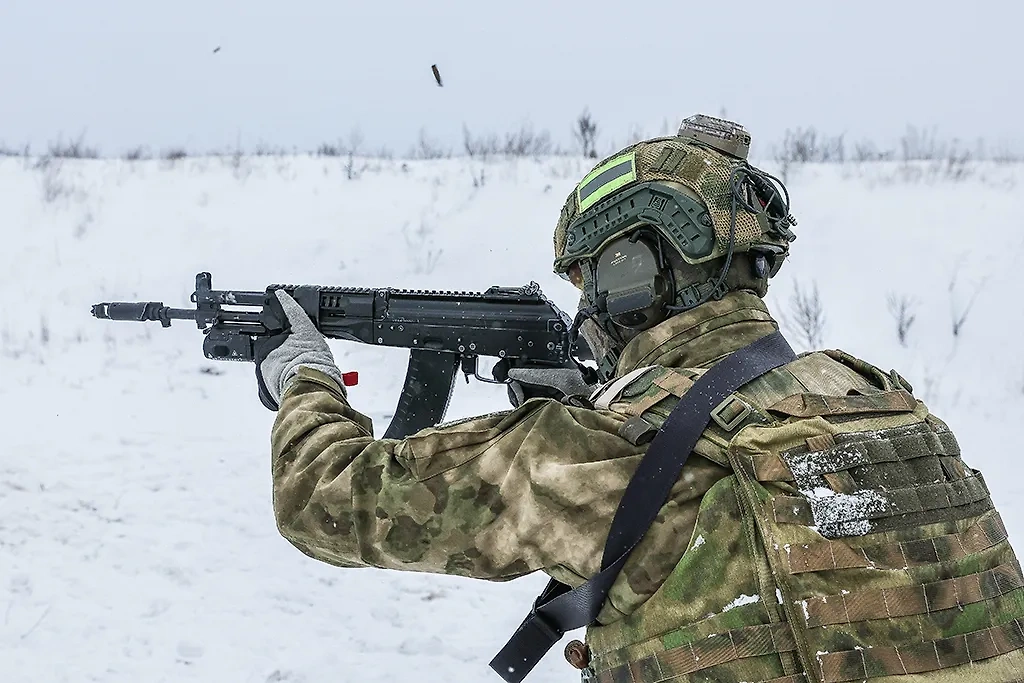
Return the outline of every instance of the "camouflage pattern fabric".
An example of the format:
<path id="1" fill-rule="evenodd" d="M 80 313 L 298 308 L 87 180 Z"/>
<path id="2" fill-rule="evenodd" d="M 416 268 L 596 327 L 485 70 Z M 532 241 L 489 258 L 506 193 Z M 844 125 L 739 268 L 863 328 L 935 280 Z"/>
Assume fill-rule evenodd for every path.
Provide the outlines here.
<path id="1" fill-rule="evenodd" d="M 570 407 L 549 399 L 529 400 L 518 409 L 421 431 L 402 440 L 373 439 L 371 421 L 350 407 L 342 389 L 323 375 L 304 367 L 283 395 L 272 435 L 275 513 L 282 535 L 313 558 L 345 567 L 373 567 L 452 574 L 505 581 L 540 569 L 570 585 L 578 585 L 598 570 L 603 547 L 617 503 L 645 449 L 618 436 L 627 416 L 617 412 Z M 630 362 L 677 364 L 699 368 L 777 329 L 759 297 L 739 292 L 684 316 L 677 316 L 633 339 L 616 374 L 626 374 Z M 608 623 L 630 612 L 652 595 L 678 562 L 685 548 L 678 539 L 690 537 L 702 496 L 728 472 L 726 460 L 716 463 L 698 456 L 692 458 L 665 507 L 666 512 L 650 530 L 615 584 L 599 620 Z"/>
<path id="2" fill-rule="evenodd" d="M 838 351 L 808 354 L 742 388 L 704 433 L 661 513 L 619 576 L 594 627 L 588 629 L 591 677 L 599 682 L 830 683 L 869 679 L 874 683 L 1011 683 L 1024 669 L 1024 578 L 980 476 L 963 462 L 950 430 L 915 399 L 903 379 Z M 741 290 L 672 318 L 630 340 L 619 360 L 615 377 L 649 366 L 607 400 L 607 409 L 591 410 L 535 398 L 517 409 L 422 431 L 403 440 L 374 440 L 370 420 L 349 407 L 344 390 L 322 374 L 304 368 L 285 392 L 272 436 L 275 511 L 281 534 L 309 556 L 344 567 L 368 566 L 506 580 L 540 569 L 574 587 L 596 571 L 615 507 L 646 446 L 637 436 L 661 425 L 678 400 L 706 368 L 729 353 L 778 328 L 759 297 Z"/>

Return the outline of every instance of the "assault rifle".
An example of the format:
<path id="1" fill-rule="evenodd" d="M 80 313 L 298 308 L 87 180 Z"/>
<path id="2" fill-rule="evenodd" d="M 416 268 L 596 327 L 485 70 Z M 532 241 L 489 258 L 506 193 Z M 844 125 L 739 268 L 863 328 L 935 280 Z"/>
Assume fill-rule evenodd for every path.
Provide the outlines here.
<path id="1" fill-rule="evenodd" d="M 403 391 L 384 438 L 399 438 L 443 421 L 458 371 L 487 383 L 509 384 L 510 397 L 516 405 L 524 399 L 522 384 L 511 377 L 551 376 L 570 377 L 569 384 L 582 389 L 595 380 L 593 375 L 573 357 L 589 361 L 591 353 L 584 343 L 577 347 L 570 339 L 571 320 L 544 296 L 536 282 L 523 287 L 492 287 L 481 293 L 415 290 L 279 285 L 270 285 L 263 291 L 212 290 L 210 273 L 197 273 L 195 291 L 190 298 L 196 308 L 171 308 L 160 302 L 114 302 L 94 304 L 91 312 L 96 318 L 120 321 L 157 321 L 168 328 L 173 320 L 193 320 L 204 333 L 204 355 L 211 360 L 254 361 L 256 340 L 282 332 L 288 323 L 282 316 L 273 291 L 283 289 L 296 299 L 324 337 L 411 350 Z M 561 398 L 570 392 L 542 382 L 530 385 L 525 397 L 550 396 Z M 498 358 L 489 378 L 480 375 L 479 357 Z"/>

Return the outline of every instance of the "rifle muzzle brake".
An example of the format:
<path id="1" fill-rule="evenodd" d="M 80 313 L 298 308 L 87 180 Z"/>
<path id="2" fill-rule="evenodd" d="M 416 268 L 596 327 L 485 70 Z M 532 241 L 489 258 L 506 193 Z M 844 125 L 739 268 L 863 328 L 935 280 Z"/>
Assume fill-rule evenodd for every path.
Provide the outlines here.
<path id="1" fill-rule="evenodd" d="M 162 302 L 111 302 L 95 304 L 92 308 L 92 315 L 97 318 L 119 321 L 159 321 L 164 328 L 170 326 L 170 319 L 168 315 L 168 307 L 164 306 Z"/>

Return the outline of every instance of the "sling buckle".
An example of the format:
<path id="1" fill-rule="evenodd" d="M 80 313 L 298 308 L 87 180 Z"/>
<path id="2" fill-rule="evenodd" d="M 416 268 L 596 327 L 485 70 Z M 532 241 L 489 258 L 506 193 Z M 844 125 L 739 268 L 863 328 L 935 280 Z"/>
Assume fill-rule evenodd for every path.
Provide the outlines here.
<path id="1" fill-rule="evenodd" d="M 711 414 L 712 420 L 726 432 L 731 432 L 747 418 L 752 412 L 751 407 L 734 395 L 730 395 L 715 407 Z"/>

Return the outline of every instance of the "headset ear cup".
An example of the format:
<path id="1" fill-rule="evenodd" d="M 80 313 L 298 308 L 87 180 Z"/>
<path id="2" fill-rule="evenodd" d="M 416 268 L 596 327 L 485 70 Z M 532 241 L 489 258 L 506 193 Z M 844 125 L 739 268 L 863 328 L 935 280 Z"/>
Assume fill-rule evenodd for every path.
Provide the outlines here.
<path id="1" fill-rule="evenodd" d="M 664 257 L 658 242 L 645 235 L 635 233 L 629 237 L 623 237 L 608 244 L 597 257 L 594 288 L 598 294 L 596 303 L 599 310 L 603 311 L 617 328 L 635 332 L 645 330 L 665 320 L 669 313 L 668 306 L 674 301 L 674 283 L 668 262 Z"/>
<path id="2" fill-rule="evenodd" d="M 661 273 L 656 276 L 654 286 L 656 297 L 654 304 L 648 310 L 647 320 L 644 324 L 642 328 L 636 327 L 633 329 L 648 329 L 662 322 L 668 317 L 669 311 L 667 307 L 674 300 L 673 283 L 673 279 L 669 274 Z"/>
<path id="3" fill-rule="evenodd" d="M 675 297 L 675 283 L 669 260 L 661 255 L 661 245 L 657 237 L 654 237 L 655 244 L 649 244 L 650 238 L 646 236 L 641 236 L 640 240 L 649 246 L 654 254 L 659 254 L 658 266 L 659 270 L 654 279 L 655 300 L 648 312 L 648 319 L 643 326 L 632 328 L 639 330 L 650 329 L 665 320 L 672 314 L 668 307 L 673 304 Z"/>

